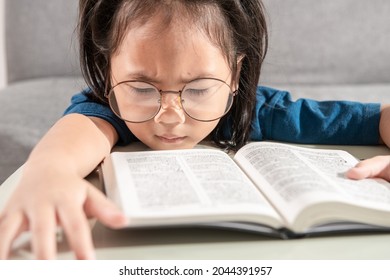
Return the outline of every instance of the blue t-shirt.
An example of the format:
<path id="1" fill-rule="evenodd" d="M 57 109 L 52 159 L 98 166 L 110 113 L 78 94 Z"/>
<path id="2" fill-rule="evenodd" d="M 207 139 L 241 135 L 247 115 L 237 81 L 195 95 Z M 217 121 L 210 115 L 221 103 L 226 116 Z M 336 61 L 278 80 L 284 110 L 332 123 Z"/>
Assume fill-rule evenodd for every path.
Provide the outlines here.
<path id="1" fill-rule="evenodd" d="M 374 145 L 379 143 L 379 132 L 380 104 L 374 103 L 364 103 L 345 101 L 318 101 L 307 99 L 292 100 L 290 93 L 267 87 L 257 87 L 257 100 L 255 112 L 253 119 L 250 140 L 255 141 L 272 140 L 297 143 L 361 145 Z M 123 121 L 116 116 L 108 106 L 91 100 L 85 93 L 79 93 L 72 97 L 71 105 L 66 109 L 65 114 L 76 113 L 102 118 L 114 126 L 119 136 L 118 144 L 125 145 L 137 140 Z M 227 125 L 223 129 L 228 140 L 231 133 L 231 126 Z"/>

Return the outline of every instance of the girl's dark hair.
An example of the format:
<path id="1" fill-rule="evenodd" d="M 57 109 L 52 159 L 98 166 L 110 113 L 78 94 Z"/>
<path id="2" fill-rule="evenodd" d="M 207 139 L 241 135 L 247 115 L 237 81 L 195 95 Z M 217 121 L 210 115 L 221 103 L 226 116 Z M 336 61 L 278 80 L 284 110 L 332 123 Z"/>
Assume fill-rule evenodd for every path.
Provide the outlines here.
<path id="1" fill-rule="evenodd" d="M 231 109 L 227 115 L 222 118 L 212 133 L 212 137 L 216 144 L 224 148 L 236 150 L 245 144 L 249 139 L 253 114 L 256 102 L 256 91 L 262 64 L 266 54 L 268 43 L 268 38 L 264 7 L 260 0 L 144 0 L 79 0 L 79 27 L 80 57 L 82 73 L 95 98 L 101 102 L 107 103 L 104 93 L 111 87 L 110 76 L 110 57 L 116 51 L 129 28 L 140 26 L 157 12 L 164 11 L 166 27 L 174 20 L 178 12 L 184 20 L 188 20 L 200 30 L 208 35 L 211 41 L 218 46 L 226 57 L 232 71 L 232 77 L 237 76 L 237 60 L 242 57 L 238 93 Z M 223 127 L 230 125 L 231 139 L 226 139 Z"/>

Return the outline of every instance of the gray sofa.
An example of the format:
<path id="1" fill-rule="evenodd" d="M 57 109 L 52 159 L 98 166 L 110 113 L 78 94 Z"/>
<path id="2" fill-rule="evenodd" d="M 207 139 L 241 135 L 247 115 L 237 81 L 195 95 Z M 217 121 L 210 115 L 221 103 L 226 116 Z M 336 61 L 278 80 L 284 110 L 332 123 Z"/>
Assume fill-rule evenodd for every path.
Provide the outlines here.
<path id="1" fill-rule="evenodd" d="M 304 97 L 319 99 L 347 99 L 368 102 L 377 102 L 390 103 L 390 1 L 382 0 L 265 0 L 269 18 L 270 46 L 260 83 L 290 90 L 295 98 Z M 70 97 L 85 86 L 80 74 L 77 58 L 77 38 L 75 30 L 78 0 L 58 0 L 54 1 L 38 0 L 5 0 L 6 47 L 8 84 L 6 88 L 0 91 L 0 184 L 25 161 L 33 146 L 60 116 L 69 102 Z"/>
<path id="2" fill-rule="evenodd" d="M 84 87 L 78 66 L 75 29 L 77 12 L 77 1 L 63 0 L 50 1 L 42 0 L 36 0 L 32 2 L 28 0 L 6 0 L 5 5 L 5 36 L 7 64 L 7 87 L 0 91 L 1 116 L 0 121 L 0 184 L 25 161 L 32 148 L 53 123 L 61 116 L 73 93 L 80 91 Z"/>

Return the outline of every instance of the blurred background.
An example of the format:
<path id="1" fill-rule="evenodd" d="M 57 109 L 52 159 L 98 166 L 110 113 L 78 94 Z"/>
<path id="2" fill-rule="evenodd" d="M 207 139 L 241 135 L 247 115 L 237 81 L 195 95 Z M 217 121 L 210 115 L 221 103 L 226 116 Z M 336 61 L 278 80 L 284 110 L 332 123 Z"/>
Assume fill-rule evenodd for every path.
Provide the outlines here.
<path id="1" fill-rule="evenodd" d="M 6 77 L 5 76 L 5 51 L 4 47 L 5 47 L 4 33 L 4 29 L 5 25 L 3 24 L 4 22 L 4 0 L 0 0 L 0 89 L 4 88 L 5 84 Z"/>
<path id="2" fill-rule="evenodd" d="M 57 0 L 53 1 L 41 0 L 0 0 L 1 13 L 0 22 L 0 72 L 0 184 L 25 162 L 31 150 L 48 129 L 61 117 L 65 109 L 69 105 L 71 96 L 76 93 L 81 91 L 85 86 L 80 75 L 74 30 L 76 23 L 78 0 Z"/>

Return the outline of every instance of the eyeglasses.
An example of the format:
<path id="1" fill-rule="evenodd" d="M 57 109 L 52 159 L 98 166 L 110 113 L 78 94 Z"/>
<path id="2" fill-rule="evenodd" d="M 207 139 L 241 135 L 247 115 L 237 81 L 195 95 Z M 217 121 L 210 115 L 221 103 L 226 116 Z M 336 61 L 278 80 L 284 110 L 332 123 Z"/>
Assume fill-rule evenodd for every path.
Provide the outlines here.
<path id="1" fill-rule="evenodd" d="M 238 91 L 233 91 L 228 84 L 221 80 L 213 78 L 200 78 L 187 83 L 180 91 L 164 91 L 159 89 L 152 84 L 148 82 L 133 80 L 121 82 L 111 88 L 107 95 L 110 107 L 117 116 L 123 120 L 128 122 L 137 123 L 145 122 L 154 118 L 159 112 L 161 108 L 165 109 L 164 104 L 176 103 L 174 105 L 179 107 L 192 119 L 204 122 L 214 121 L 224 116 L 232 106 L 234 97 Z"/>

